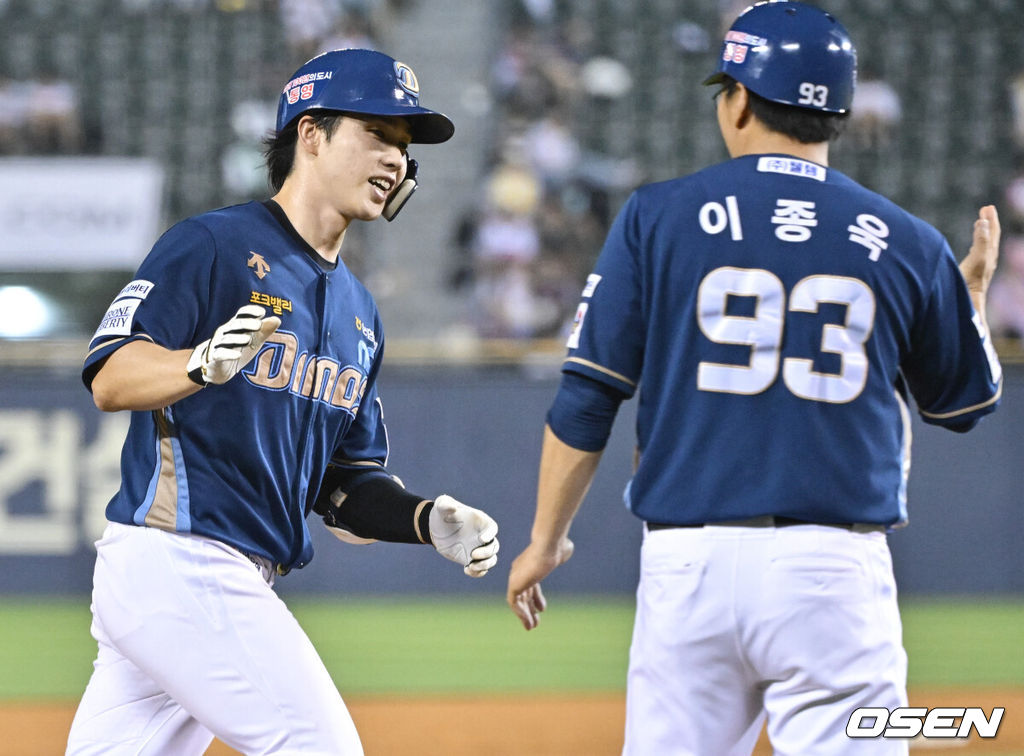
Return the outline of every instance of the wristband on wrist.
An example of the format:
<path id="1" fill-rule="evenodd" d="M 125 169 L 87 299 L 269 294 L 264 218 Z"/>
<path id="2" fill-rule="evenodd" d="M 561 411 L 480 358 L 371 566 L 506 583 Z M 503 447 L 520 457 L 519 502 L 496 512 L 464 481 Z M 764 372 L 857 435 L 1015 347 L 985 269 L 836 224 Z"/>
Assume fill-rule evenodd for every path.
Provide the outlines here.
<path id="1" fill-rule="evenodd" d="M 198 367 L 186 373 L 189 379 L 201 387 L 205 387 L 208 385 L 203 377 L 202 367 Z"/>
<path id="2" fill-rule="evenodd" d="M 335 489 L 321 491 L 313 508 L 328 525 L 344 529 L 361 538 L 400 543 L 432 543 L 429 534 L 429 514 L 433 507 L 433 501 L 408 492 L 390 477 L 373 477 L 340 498 L 340 504 L 330 500 Z"/>

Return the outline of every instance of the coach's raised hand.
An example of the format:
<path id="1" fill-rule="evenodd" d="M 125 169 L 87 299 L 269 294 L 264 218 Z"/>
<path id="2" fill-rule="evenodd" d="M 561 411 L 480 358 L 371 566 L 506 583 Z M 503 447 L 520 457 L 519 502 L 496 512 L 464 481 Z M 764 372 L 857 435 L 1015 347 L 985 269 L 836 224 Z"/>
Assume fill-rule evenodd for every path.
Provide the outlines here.
<path id="1" fill-rule="evenodd" d="M 447 495 L 441 495 L 436 498 L 429 515 L 429 530 L 431 541 L 438 552 L 447 559 L 463 565 L 465 574 L 471 577 L 483 577 L 497 562 L 497 555 L 499 548 L 497 523 L 483 511 L 470 507 Z"/>
<path id="2" fill-rule="evenodd" d="M 998 262 L 1001 231 L 998 215 L 995 207 L 991 205 L 981 207 L 973 228 L 972 244 L 967 255 L 961 262 L 959 267 L 967 285 L 975 309 L 984 322 L 987 291 L 996 269 Z"/>
<path id="3" fill-rule="evenodd" d="M 202 386 L 209 384 L 222 384 L 228 381 L 247 365 L 259 351 L 266 340 L 280 325 L 280 319 L 275 316 L 265 317 L 266 309 L 257 305 L 245 305 L 228 321 L 216 329 L 213 336 L 195 347 L 186 366 L 189 379 Z"/>

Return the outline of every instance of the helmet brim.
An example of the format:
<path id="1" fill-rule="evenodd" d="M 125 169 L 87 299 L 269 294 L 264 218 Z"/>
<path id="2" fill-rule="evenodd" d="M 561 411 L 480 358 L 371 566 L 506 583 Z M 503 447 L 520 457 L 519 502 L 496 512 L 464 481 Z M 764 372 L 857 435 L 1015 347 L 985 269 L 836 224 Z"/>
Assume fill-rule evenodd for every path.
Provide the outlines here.
<path id="1" fill-rule="evenodd" d="M 724 83 L 726 76 L 725 72 L 717 71 L 706 78 L 701 84 L 705 86 L 709 86 Z"/>
<path id="2" fill-rule="evenodd" d="M 423 144 L 439 144 L 447 141 L 453 136 L 455 128 L 453 122 L 444 114 L 424 108 L 402 107 L 389 104 L 357 103 L 342 110 L 326 108 L 313 108 L 321 112 L 348 113 L 367 116 L 396 117 L 405 119 L 409 125 L 412 143 Z M 294 121 L 312 111 L 306 111 L 295 115 Z"/>
<path id="3" fill-rule="evenodd" d="M 411 142 L 421 144 L 439 144 L 447 141 L 453 136 L 455 128 L 453 123 L 445 114 L 425 109 L 395 108 L 395 113 L 382 113 L 378 110 L 367 114 L 372 115 L 395 116 L 405 118 L 409 123 L 411 134 Z"/>

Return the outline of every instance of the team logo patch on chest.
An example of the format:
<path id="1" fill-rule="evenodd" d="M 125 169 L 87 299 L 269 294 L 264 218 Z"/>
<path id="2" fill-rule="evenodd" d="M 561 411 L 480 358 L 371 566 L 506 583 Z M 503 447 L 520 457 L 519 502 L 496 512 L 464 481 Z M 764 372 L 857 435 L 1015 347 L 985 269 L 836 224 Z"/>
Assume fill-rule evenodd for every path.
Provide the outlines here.
<path id="1" fill-rule="evenodd" d="M 258 279 L 262 280 L 270 271 L 270 266 L 263 257 L 263 256 L 254 251 L 250 251 L 250 257 L 246 265 L 253 270 Z"/>

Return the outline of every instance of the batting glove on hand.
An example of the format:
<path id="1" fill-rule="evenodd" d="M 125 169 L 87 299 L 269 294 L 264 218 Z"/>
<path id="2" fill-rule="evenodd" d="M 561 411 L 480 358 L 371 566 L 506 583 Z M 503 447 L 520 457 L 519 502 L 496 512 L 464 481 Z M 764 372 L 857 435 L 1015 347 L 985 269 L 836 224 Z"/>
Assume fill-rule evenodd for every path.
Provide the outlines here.
<path id="1" fill-rule="evenodd" d="M 274 316 L 266 317 L 264 308 L 257 305 L 245 305 L 228 321 L 215 330 L 213 337 L 197 345 L 188 360 L 187 371 L 190 379 L 202 386 L 209 384 L 223 384 L 232 378 L 250 362 L 265 342 L 280 325 L 280 319 Z"/>
<path id="2" fill-rule="evenodd" d="M 498 529 L 497 523 L 483 511 L 465 505 L 448 495 L 442 495 L 436 498 L 429 514 L 429 531 L 432 542 L 438 552 L 447 559 L 463 565 L 465 574 L 471 577 L 482 577 L 496 564 L 499 543 L 496 537 Z"/>

